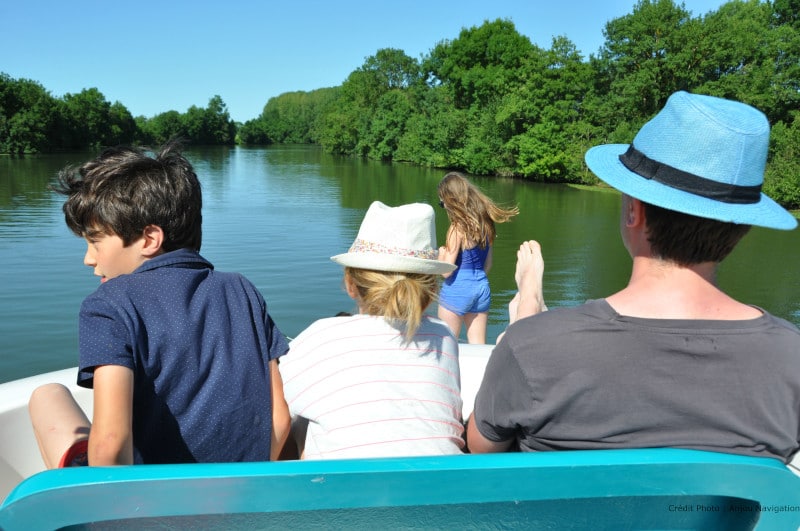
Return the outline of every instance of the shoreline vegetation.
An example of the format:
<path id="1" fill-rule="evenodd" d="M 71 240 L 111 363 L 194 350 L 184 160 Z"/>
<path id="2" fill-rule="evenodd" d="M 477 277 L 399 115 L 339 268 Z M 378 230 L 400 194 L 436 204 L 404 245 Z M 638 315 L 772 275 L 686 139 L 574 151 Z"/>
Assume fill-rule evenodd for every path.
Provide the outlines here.
<path id="1" fill-rule="evenodd" d="M 580 190 L 599 192 L 621 194 L 618 190 L 614 189 L 602 182 L 592 185 L 569 183 L 564 183 L 566 186 Z M 800 207 L 795 209 L 787 209 L 792 215 L 800 220 Z"/>
<path id="2" fill-rule="evenodd" d="M 672 92 L 683 90 L 743 101 L 764 111 L 772 127 L 769 157 L 763 191 L 800 218 L 800 20 L 796 0 L 732 0 L 707 14 L 695 15 L 673 0 L 639 0 L 627 15 L 608 21 L 603 31 L 605 43 L 587 57 L 565 36 L 554 37 L 550 49 L 541 48 L 516 30 L 511 20 L 499 19 L 463 29 L 456 38 L 442 40 L 417 60 L 399 49 L 380 49 L 338 86 L 280 94 L 267 100 L 261 115 L 243 123 L 234 123 L 221 96 L 212 96 L 206 108 L 193 106 L 182 113 L 172 109 L 152 117 L 134 117 L 121 102 L 110 103 L 96 87 L 55 98 L 37 81 L 12 78 L 0 71 L 0 153 L 16 156 L 132 143 L 154 145 L 179 136 L 196 145 L 316 144 L 330 154 L 464 171 L 473 175 L 519 178 L 531 181 L 595 186 L 598 182 L 582 161 L 587 148 L 601 143 L 629 143 L 640 127 L 658 111 Z"/>

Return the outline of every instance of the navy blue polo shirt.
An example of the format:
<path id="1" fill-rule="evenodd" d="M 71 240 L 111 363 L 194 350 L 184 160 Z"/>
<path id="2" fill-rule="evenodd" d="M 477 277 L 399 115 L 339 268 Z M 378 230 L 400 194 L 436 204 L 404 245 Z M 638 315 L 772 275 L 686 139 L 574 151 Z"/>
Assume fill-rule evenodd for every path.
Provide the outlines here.
<path id="1" fill-rule="evenodd" d="M 79 323 L 80 358 L 78 384 L 91 389 L 95 366 L 118 365 L 130 368 L 134 374 L 133 423 L 134 463 L 218 462 L 270 460 L 272 405 L 268 362 L 288 352 L 287 341 L 268 314 L 265 301 L 255 286 L 240 274 L 215 271 L 212 264 L 193 251 L 181 249 L 148 260 L 131 274 L 119 276 L 104 283 L 82 302 Z"/>

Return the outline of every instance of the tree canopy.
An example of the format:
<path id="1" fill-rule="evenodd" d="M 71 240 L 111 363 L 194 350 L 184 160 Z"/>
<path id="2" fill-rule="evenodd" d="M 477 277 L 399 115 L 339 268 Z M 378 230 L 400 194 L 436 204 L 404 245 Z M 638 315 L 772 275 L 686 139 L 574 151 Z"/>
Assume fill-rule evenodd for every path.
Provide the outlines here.
<path id="1" fill-rule="evenodd" d="M 474 174 L 508 176 L 539 181 L 596 183 L 582 160 L 587 148 L 601 143 L 629 143 L 641 125 L 661 109 L 672 92 L 684 90 L 742 101 L 763 110 L 773 128 L 764 190 L 787 207 L 800 208 L 800 0 L 732 0 L 707 14 L 695 15 L 673 0 L 638 0 L 630 13 L 605 23 L 603 47 L 586 58 L 566 36 L 554 37 L 548 50 L 540 47 L 518 32 L 511 20 L 499 19 L 463 29 L 455 39 L 441 41 L 417 60 L 394 48 L 379 49 L 338 86 L 306 92 L 289 92 L 269 99 L 259 116 L 238 126 L 231 121 L 222 98 L 213 96 L 205 110 L 193 106 L 184 113 L 168 111 L 151 118 L 132 118 L 121 102 L 109 103 L 96 88 L 54 99 L 38 82 L 0 75 L 0 152 L 23 153 L 137 141 L 156 143 L 177 135 L 202 144 L 316 143 L 329 153 L 461 170 Z"/>
<path id="2" fill-rule="evenodd" d="M 80 149 L 136 143 L 157 144 L 174 137 L 182 137 L 196 144 L 235 144 L 236 124 L 231 120 L 226 105 L 219 96 L 212 97 L 206 108 L 191 107 L 184 113 L 168 111 L 151 118 L 140 117 L 134 118 L 121 102 L 110 103 L 97 88 L 85 89 L 76 94 L 67 94 L 60 98 L 53 97 L 40 83 L 25 79 L 13 79 L 5 73 L 0 73 L 0 153 L 18 154 Z"/>

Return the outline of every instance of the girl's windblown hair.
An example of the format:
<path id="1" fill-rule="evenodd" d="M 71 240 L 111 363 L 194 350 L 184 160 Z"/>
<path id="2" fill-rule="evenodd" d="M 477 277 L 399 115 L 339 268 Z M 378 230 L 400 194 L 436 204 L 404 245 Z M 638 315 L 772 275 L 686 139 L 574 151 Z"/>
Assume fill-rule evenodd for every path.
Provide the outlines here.
<path id="1" fill-rule="evenodd" d="M 439 197 L 448 214 L 451 224 L 463 233 L 468 242 L 472 242 L 483 248 L 492 244 L 496 235 L 495 224 L 506 222 L 519 213 L 517 206 L 504 208 L 497 205 L 477 187 L 470 182 L 461 174 L 457 172 L 450 172 L 443 177 L 438 186 Z"/>

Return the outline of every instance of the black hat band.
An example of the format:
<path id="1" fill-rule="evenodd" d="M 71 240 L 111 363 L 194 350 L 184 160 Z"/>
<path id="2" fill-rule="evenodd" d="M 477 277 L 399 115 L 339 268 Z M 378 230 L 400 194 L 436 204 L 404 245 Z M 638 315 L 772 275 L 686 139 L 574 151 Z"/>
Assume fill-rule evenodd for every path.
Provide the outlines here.
<path id="1" fill-rule="evenodd" d="M 638 150 L 631 144 L 626 152 L 619 156 L 620 161 L 630 171 L 642 177 L 676 189 L 721 202 L 740 204 L 752 204 L 760 201 L 761 185 L 749 186 L 742 186 L 724 183 L 707 179 L 678 169 L 651 159 Z"/>

